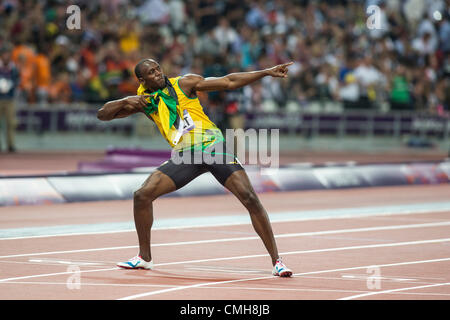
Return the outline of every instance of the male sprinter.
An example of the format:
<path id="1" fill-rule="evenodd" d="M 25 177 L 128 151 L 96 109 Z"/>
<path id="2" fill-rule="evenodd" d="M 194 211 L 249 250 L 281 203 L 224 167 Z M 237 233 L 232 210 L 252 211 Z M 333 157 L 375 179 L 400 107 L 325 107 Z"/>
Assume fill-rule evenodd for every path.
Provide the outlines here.
<path id="1" fill-rule="evenodd" d="M 217 152 L 219 162 L 204 161 L 200 163 L 189 161 L 179 162 L 174 155 L 182 155 L 188 151 L 199 150 L 203 154 L 215 154 L 206 150 L 224 150 L 216 147 L 225 147 L 224 151 L 230 150 L 225 145 L 225 140 L 220 130 L 206 116 L 196 94 L 197 91 L 235 90 L 267 76 L 287 78 L 288 67 L 293 62 L 258 71 L 234 73 L 221 77 L 204 78 L 200 75 L 190 74 L 169 79 L 165 76 L 158 63 L 152 59 L 144 59 L 135 66 L 135 73 L 140 85 L 136 96 L 129 96 L 122 99 L 107 102 L 98 112 L 98 119 L 104 121 L 125 117 L 139 112 L 143 113 L 156 124 L 161 133 L 172 147 L 172 158 L 157 168 L 134 194 L 134 219 L 139 241 L 139 254 L 128 261 L 117 263 L 119 267 L 130 269 L 152 269 L 153 265 L 150 246 L 153 220 L 153 201 L 162 195 L 179 189 L 201 174 L 209 171 L 226 188 L 236 196 L 249 212 L 254 229 L 262 240 L 271 257 L 273 268 L 272 272 L 274 276 L 287 277 L 292 276 L 292 271 L 285 266 L 279 256 L 272 229 L 266 212 L 254 190 L 244 169 L 232 153 Z"/>

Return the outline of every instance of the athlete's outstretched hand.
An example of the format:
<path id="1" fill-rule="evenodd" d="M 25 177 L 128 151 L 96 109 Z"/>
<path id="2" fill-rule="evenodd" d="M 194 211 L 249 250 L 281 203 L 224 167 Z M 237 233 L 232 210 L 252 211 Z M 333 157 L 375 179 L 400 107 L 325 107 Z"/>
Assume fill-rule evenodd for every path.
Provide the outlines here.
<path id="1" fill-rule="evenodd" d="M 273 77 L 278 77 L 287 78 L 288 68 L 289 66 L 293 64 L 293 62 L 288 62 L 290 63 L 287 63 L 275 66 L 271 68 L 266 69 L 267 74 Z"/>

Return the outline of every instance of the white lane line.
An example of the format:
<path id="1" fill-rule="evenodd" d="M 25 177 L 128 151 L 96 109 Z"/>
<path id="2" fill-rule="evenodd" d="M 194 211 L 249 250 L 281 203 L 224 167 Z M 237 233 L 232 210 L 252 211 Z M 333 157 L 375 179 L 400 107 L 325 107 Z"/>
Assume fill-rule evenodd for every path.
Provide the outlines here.
<path id="1" fill-rule="evenodd" d="M 285 252 L 279 255 L 283 256 L 299 254 L 316 253 L 331 252 L 353 250 L 388 247 L 405 246 L 413 245 L 430 244 L 448 242 L 450 242 L 450 238 L 446 238 L 440 239 L 425 240 L 402 242 L 384 244 L 366 245 L 340 247 L 319 249 L 305 250 Z M 266 254 L 256 254 L 252 255 L 238 256 L 218 258 L 214 258 L 194 260 L 177 262 L 170 262 L 161 264 L 165 266 L 171 265 L 175 265 L 189 263 L 199 263 L 216 261 L 220 261 L 255 258 L 266 257 L 270 255 Z"/>
<path id="2" fill-rule="evenodd" d="M 442 258 L 426 260 L 422 260 L 405 262 L 394 263 L 384 264 L 376 264 L 376 266 L 380 267 L 390 267 L 399 266 L 410 265 L 426 263 L 430 263 L 445 262 L 450 261 L 450 257 L 448 258 Z M 366 269 L 370 267 L 373 267 L 375 265 L 369 265 L 367 266 L 358 267 L 342 268 L 332 270 L 318 271 L 313 271 L 301 273 L 299 273 L 293 274 L 297 276 L 302 275 L 308 275 L 319 274 L 327 272 L 333 272 L 348 271 L 353 270 Z"/>
<path id="3" fill-rule="evenodd" d="M 113 283 L 94 283 L 82 282 L 80 283 L 81 287 L 86 286 L 100 286 L 98 287 L 104 286 L 109 287 L 107 286 L 116 287 L 142 287 L 147 288 L 145 287 L 151 288 L 156 287 L 160 288 L 161 287 L 165 287 L 169 288 L 177 285 L 152 284 L 139 284 L 129 283 L 125 284 Z M 67 286 L 67 282 L 59 282 L 33 281 L 10 281 L 3 284 L 17 284 L 38 285 L 62 285 Z M 354 293 L 357 293 L 358 291 L 354 291 Z M 361 292 L 367 292 L 365 291 L 359 291 Z"/>
<path id="4" fill-rule="evenodd" d="M 360 293 L 368 293 L 368 291 L 357 290 L 333 289 L 325 289 L 303 288 L 292 288 L 260 287 L 245 287 L 227 286 L 223 286 L 209 287 L 208 285 L 207 289 L 220 289 L 237 290 L 268 291 L 294 291 L 303 292 L 301 291 L 308 292 L 336 292 L 343 293 L 347 292 Z M 412 293 L 402 292 L 398 294 L 407 295 L 414 295 L 435 296 L 450 296 L 450 294 L 442 293 Z"/>
<path id="5" fill-rule="evenodd" d="M 324 292 L 330 292 L 353 293 L 366 293 L 369 291 L 355 290 L 321 289 L 297 288 L 287 288 L 265 287 L 242 287 L 212 286 L 208 286 L 207 289 L 216 289 L 239 290 L 266 291 L 293 291 Z M 90 283 L 82 282 L 80 287 L 87 286 L 96 286 L 103 287 L 101 286 L 112 287 L 132 287 L 155 288 L 153 287 L 175 288 L 178 286 L 174 285 L 152 284 L 129 284 L 107 283 Z M 7 284 L 15 284 L 38 285 L 58 285 L 67 286 L 67 282 L 48 282 L 26 281 L 12 281 Z"/>
<path id="6" fill-rule="evenodd" d="M 439 239 L 415 241 L 404 242 L 384 244 L 369 245 L 365 245 L 346 247 L 329 248 L 298 251 L 295 251 L 280 253 L 282 256 L 298 254 L 313 253 L 327 252 L 351 250 L 359 249 L 389 247 L 402 246 L 437 243 L 449 242 L 450 238 L 446 238 L 444 239 Z M 268 253 L 264 254 L 250 255 L 218 258 L 203 259 L 195 260 L 172 262 L 157 264 L 154 266 L 163 266 L 205 262 L 244 259 L 252 258 L 267 257 Z M 42 274 L 10 278 L 0 279 L 0 283 L 9 281 L 51 276 L 72 274 L 72 272 L 60 272 L 58 273 Z M 111 268 L 88 270 L 81 270 L 80 273 L 87 272 L 97 272 L 102 271 L 121 270 L 117 267 Z M 315 274 L 311 272 L 307 274 Z"/>
<path id="7" fill-rule="evenodd" d="M 435 203 L 425 203 L 409 204 L 375 207 L 339 208 L 318 210 L 270 212 L 269 217 L 272 223 L 332 219 L 344 219 L 361 217 L 418 214 L 429 213 L 450 212 L 450 202 L 439 202 Z M 0 241 L 24 239 L 46 238 L 48 237 L 71 236 L 105 234 L 129 232 L 135 232 L 134 221 L 127 221 L 127 222 L 68 225 L 36 227 L 4 229 L 0 229 Z M 156 220 L 153 226 L 153 230 L 162 230 L 226 226 L 245 225 L 251 222 L 248 214 L 234 215 L 227 215 L 206 217 L 174 218 Z"/>
<path id="8" fill-rule="evenodd" d="M 96 248 L 84 249 L 70 250 L 58 251 L 44 252 L 32 253 L 20 254 L 10 255 L 0 256 L 0 259 L 10 258 L 38 256 L 44 255 L 63 254 L 71 253 L 90 252 L 103 251 L 116 250 L 129 249 L 139 247 L 136 245 L 132 245 L 134 246 L 122 246 L 116 247 Z"/>
<path id="9" fill-rule="evenodd" d="M 46 264 L 59 265 L 57 264 L 67 265 L 88 266 L 104 266 L 105 264 L 106 263 L 97 262 L 75 261 L 70 260 L 54 259 L 29 259 L 28 262 L 42 264 L 42 263 Z"/>
<path id="10" fill-rule="evenodd" d="M 173 288 L 159 290 L 128 296 L 120 298 L 116 300 L 132 300 L 145 297 L 166 293 L 170 292 L 183 290 L 203 287 L 217 285 L 233 283 L 251 281 L 269 279 L 275 276 L 265 276 L 263 277 L 250 278 L 242 279 L 232 280 L 212 282 L 201 283 L 193 285 L 180 286 Z"/>
<path id="11" fill-rule="evenodd" d="M 120 298 L 117 300 L 132 300 L 155 295 L 176 291 L 195 288 L 233 283 L 251 281 L 270 279 L 277 278 L 273 276 L 267 276 L 263 277 L 259 277 L 242 279 L 222 281 L 196 284 L 196 285 L 181 286 L 174 288 L 152 291 Z M 303 273 L 295 273 L 294 276 L 297 276 L 313 274 L 335 272 L 352 270 L 361 269 L 366 269 L 374 265 L 368 265 L 366 266 L 362 266 L 347 268 L 343 268 L 327 270 L 307 272 Z M 441 258 L 443 259 L 438 259 L 417 261 L 385 264 L 376 266 L 383 267 L 406 265 L 411 264 L 430 263 L 446 261 L 450 261 L 450 258 Z"/>
<path id="12" fill-rule="evenodd" d="M 224 286 L 209 286 L 205 289 L 213 289 L 238 290 L 261 291 L 267 291 L 310 292 L 326 292 L 349 293 L 370 293 L 367 291 L 358 290 L 332 289 L 320 289 L 306 288 L 264 287 L 246 287 Z M 151 284 L 129 284 L 107 283 L 90 283 L 82 282 L 80 286 L 103 287 L 140 287 L 146 288 L 161 287 L 172 288 L 177 286 L 175 285 Z M 10 284 L 40 285 L 60 285 L 67 286 L 67 282 L 52 282 L 18 281 L 12 281 L 7 283 Z M 400 292 L 397 294 L 404 295 L 435 296 L 441 297 L 444 296 L 450 296 L 450 294 L 444 293 L 424 293 L 404 292 Z"/>
<path id="13" fill-rule="evenodd" d="M 450 282 L 446 282 L 448 283 L 442 283 L 426 285 L 411 287 L 410 287 L 395 289 L 372 292 L 356 295 L 351 296 L 338 299 L 339 300 L 351 300 L 370 296 L 375 295 L 392 293 L 405 291 L 412 290 L 435 287 L 444 286 L 449 286 Z"/>
<path id="14" fill-rule="evenodd" d="M 275 238 L 285 238 L 309 236 L 313 236 L 346 233 L 368 232 L 375 231 L 396 230 L 435 227 L 450 226 L 450 222 L 438 222 L 434 223 L 411 224 L 403 225 L 397 225 L 373 227 L 359 228 L 343 229 L 319 231 L 312 232 L 294 233 L 275 235 Z M 132 246 L 123 246 L 99 248 L 83 249 L 58 251 L 31 253 L 20 254 L 0 256 L 0 259 L 33 256 L 74 253 L 119 250 L 137 248 L 137 244 Z M 214 239 L 179 242 L 152 244 L 152 247 L 174 246 L 193 245 L 201 244 L 220 243 L 238 241 L 260 240 L 259 236 L 254 236 L 250 237 L 244 237 L 230 238 Z"/>
<path id="15" fill-rule="evenodd" d="M 325 292 L 348 293 L 370 293 L 367 291 L 358 290 L 332 289 L 320 289 L 306 288 L 264 287 L 246 287 L 224 286 L 209 286 L 205 289 L 234 290 L 265 291 L 300 292 Z M 90 283 L 82 282 L 80 286 L 103 287 L 137 287 L 142 288 L 164 287 L 169 288 L 176 287 L 176 285 L 150 284 L 129 284 L 107 283 Z M 60 285 L 67 286 L 67 282 L 49 282 L 16 281 L 7 283 L 9 284 L 41 285 Z M 446 296 L 450 296 L 450 294 L 444 293 L 425 293 L 403 292 L 398 292 L 398 294 L 403 295 L 435 296 L 441 297 Z"/>
<path id="16" fill-rule="evenodd" d="M 391 277 L 373 276 L 367 275 L 362 274 L 364 275 L 342 275 L 341 278 L 345 279 L 358 280 L 362 280 L 366 281 L 369 277 L 370 278 L 374 280 L 383 281 L 404 282 L 416 282 L 419 280 L 415 278 Z"/>
<path id="17" fill-rule="evenodd" d="M 64 272 L 60 272 L 44 274 L 41 274 L 26 276 L 17 277 L 0 279 L 0 283 L 4 283 L 10 281 L 14 281 L 19 280 L 36 278 L 53 276 L 66 275 L 70 275 L 74 274 L 74 273 L 70 271 L 66 271 Z M 96 269 L 84 270 L 80 270 L 79 273 L 83 273 L 98 272 L 106 271 L 119 270 L 119 269 L 120 268 L 116 267 L 114 268 Z"/>
<path id="18" fill-rule="evenodd" d="M 74 272 L 59 272 L 57 273 L 41 274 L 28 276 L 16 277 L 12 278 L 0 279 L 0 284 L 2 283 L 13 282 L 19 280 L 37 278 L 53 276 L 66 275 L 70 275 Z M 438 259 L 425 260 L 402 262 L 398 263 L 382 264 L 378 264 L 379 267 L 387 267 L 407 265 L 427 263 L 434 263 L 439 262 L 450 261 L 450 258 L 442 258 Z M 373 266 L 373 264 L 371 265 L 343 268 L 324 270 L 315 271 L 300 273 L 295 273 L 294 276 L 298 276 L 316 274 L 344 271 L 363 269 Z M 97 269 L 89 270 L 80 270 L 79 273 L 87 273 L 98 272 L 111 271 L 124 270 L 116 267 L 116 268 Z M 246 281 L 277 278 L 273 276 L 267 276 L 258 278 L 242 279 L 234 280 L 226 282 L 227 283 Z M 173 289 L 179 290 L 191 288 L 191 286 L 187 286 L 183 287 L 178 287 Z M 182 264 L 189 263 L 189 261 L 182 261 L 175 264 Z M 164 266 L 168 264 L 163 263 L 161 264 L 155 264 L 155 266 Z M 216 283 L 209 283 L 209 285 L 219 284 Z M 121 298 L 123 299 L 130 299 L 131 295 L 130 297 Z M 206 287 L 206 283 L 201 285 Z M 222 282 L 221 284 L 226 283 Z"/>

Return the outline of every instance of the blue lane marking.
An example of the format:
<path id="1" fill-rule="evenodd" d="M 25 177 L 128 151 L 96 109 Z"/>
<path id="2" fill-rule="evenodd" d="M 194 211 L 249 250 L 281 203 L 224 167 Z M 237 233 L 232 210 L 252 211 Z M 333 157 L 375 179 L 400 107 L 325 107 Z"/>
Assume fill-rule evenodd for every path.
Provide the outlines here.
<path id="1" fill-rule="evenodd" d="M 295 221 L 321 219 L 324 218 L 341 218 L 348 217 L 350 218 L 386 214 L 405 214 L 435 212 L 450 211 L 450 202 L 439 202 L 435 203 L 425 203 L 398 205 L 370 207 L 346 208 L 327 209 L 321 210 L 295 211 L 271 212 L 269 214 L 271 222 Z M 23 237 L 50 236 L 69 234 L 89 234 L 135 230 L 134 221 L 108 223 L 86 224 L 18 228 L 0 229 L 0 239 Z M 241 215 L 232 215 L 214 216 L 212 212 L 212 216 L 163 219 L 154 220 L 153 230 L 157 229 L 216 226 L 221 225 L 246 224 L 251 223 L 249 216 L 244 210 Z"/>

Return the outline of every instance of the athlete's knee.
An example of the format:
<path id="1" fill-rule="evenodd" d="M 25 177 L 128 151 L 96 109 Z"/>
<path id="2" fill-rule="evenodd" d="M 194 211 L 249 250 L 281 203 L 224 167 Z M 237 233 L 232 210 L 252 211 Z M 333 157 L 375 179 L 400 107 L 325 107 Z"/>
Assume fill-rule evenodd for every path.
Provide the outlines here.
<path id="1" fill-rule="evenodd" d="M 246 190 L 241 190 L 240 193 L 241 200 L 245 207 L 250 208 L 255 208 L 259 206 L 260 204 L 259 200 L 256 194 L 253 190 L 249 190 L 245 189 Z"/>
<path id="2" fill-rule="evenodd" d="M 150 178 L 141 188 L 134 192 L 134 201 L 137 202 L 141 202 L 139 203 L 145 202 L 145 203 L 154 201 L 158 196 L 158 189 L 160 178 L 157 174 L 153 174 Z"/>
<path id="3" fill-rule="evenodd" d="M 151 202 L 156 199 L 153 192 L 151 187 L 143 187 L 134 192 L 134 198 L 133 196 L 134 201 L 140 203 L 147 202 Z"/>

